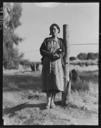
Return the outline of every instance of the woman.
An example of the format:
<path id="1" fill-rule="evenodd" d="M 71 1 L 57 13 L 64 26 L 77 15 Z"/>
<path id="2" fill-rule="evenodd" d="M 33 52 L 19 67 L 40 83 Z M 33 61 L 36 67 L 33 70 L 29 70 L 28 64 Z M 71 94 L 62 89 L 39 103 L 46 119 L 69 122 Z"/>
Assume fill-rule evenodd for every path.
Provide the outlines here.
<path id="1" fill-rule="evenodd" d="M 47 103 L 46 108 L 53 108 L 55 107 L 55 103 L 54 102 L 56 93 L 64 91 L 64 80 L 63 67 L 63 63 L 64 49 L 63 40 L 60 38 L 58 38 L 58 33 L 60 33 L 60 29 L 58 25 L 56 24 L 52 24 L 50 27 L 50 33 L 51 37 L 45 38 L 45 39 L 42 44 L 40 48 L 40 53 L 42 56 L 42 62 L 43 66 L 42 71 L 43 89 L 44 93 L 45 91 L 47 95 Z"/>

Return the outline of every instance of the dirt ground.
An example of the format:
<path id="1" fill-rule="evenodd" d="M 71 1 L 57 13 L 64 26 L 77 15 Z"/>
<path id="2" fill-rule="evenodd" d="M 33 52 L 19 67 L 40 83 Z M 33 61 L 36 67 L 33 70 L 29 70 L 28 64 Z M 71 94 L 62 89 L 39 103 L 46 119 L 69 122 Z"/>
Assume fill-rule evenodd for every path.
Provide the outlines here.
<path id="1" fill-rule="evenodd" d="M 21 73 L 20 75 L 16 74 L 16 77 L 13 77 L 10 84 L 3 87 L 3 115 L 4 125 L 98 125 L 98 89 L 97 87 L 89 92 L 77 92 L 79 91 L 72 92 L 72 99 L 70 103 L 66 106 L 64 108 L 61 104 L 61 93 L 58 93 L 55 100 L 56 108 L 47 110 L 46 108 L 45 110 L 46 101 L 46 97 L 45 93 L 42 93 L 37 87 L 37 82 L 39 82 L 38 78 L 37 80 L 38 73 L 35 74 L 31 73 Z M 33 81 L 36 86 L 36 90 L 34 90 L 32 89 Z M 20 84 L 17 83 L 18 77 L 21 78 Z M 93 86 L 98 86 L 94 83 L 90 83 L 92 87 Z M 28 86 L 27 82 L 29 83 L 29 88 Z M 32 77 L 33 75 L 34 79 L 30 77 Z M 15 79 L 17 81 L 14 83 Z M 15 76 L 14 72 L 13 74 L 13 75 Z M 26 81 L 28 80 L 29 78 L 29 81 Z M 27 85 L 24 84 L 26 83 Z M 22 80 L 22 84 L 21 82 Z"/>

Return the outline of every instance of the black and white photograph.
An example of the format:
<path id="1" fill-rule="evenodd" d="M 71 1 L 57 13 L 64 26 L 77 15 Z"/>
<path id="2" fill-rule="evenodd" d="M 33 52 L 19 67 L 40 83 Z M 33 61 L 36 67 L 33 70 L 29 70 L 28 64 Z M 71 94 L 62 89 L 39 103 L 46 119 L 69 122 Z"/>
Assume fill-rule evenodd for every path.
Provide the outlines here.
<path id="1" fill-rule="evenodd" d="M 75 3 L 65 2 L 3 2 L 3 26 L 2 24 L 3 32 L 3 58 L 2 67 L 3 71 L 2 106 L 2 117 L 4 126 L 9 125 L 28 125 L 68 125 L 89 125 L 99 126 L 99 78 L 99 14 L 99 2 L 79 2 Z"/>

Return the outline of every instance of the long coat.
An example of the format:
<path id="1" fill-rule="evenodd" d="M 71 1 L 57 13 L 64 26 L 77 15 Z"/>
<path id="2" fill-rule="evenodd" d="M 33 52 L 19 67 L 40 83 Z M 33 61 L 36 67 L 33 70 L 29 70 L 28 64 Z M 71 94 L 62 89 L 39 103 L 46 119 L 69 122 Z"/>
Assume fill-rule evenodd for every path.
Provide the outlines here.
<path id="1" fill-rule="evenodd" d="M 63 40 L 60 38 L 59 37 L 57 41 L 56 41 L 51 37 L 47 38 L 46 37 L 42 44 L 40 48 L 40 53 L 42 56 L 42 62 L 43 66 L 42 71 L 42 81 L 43 85 L 42 90 L 45 92 L 50 91 L 54 91 L 58 92 L 60 91 L 64 91 L 64 76 L 63 67 L 64 63 L 63 59 L 64 53 L 65 48 L 64 50 Z M 61 50 L 61 52 L 57 52 L 60 48 Z"/>

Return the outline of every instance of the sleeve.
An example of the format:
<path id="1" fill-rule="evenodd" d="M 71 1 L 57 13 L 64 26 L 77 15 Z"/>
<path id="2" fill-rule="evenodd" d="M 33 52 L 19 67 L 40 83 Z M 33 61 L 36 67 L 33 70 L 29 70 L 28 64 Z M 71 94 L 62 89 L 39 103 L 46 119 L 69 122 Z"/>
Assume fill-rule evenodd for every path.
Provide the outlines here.
<path id="1" fill-rule="evenodd" d="M 47 50 L 46 43 L 46 39 L 45 39 L 42 44 L 40 48 L 40 54 L 44 57 L 45 56 L 50 57 L 51 56 L 49 51 Z"/>

